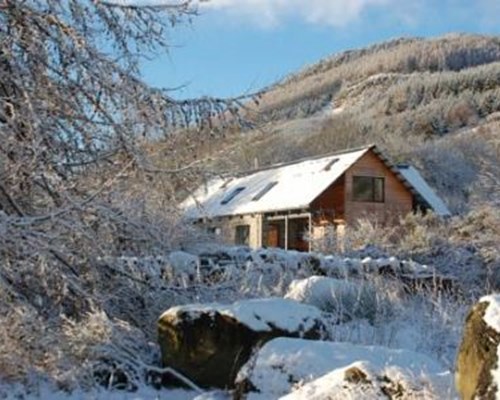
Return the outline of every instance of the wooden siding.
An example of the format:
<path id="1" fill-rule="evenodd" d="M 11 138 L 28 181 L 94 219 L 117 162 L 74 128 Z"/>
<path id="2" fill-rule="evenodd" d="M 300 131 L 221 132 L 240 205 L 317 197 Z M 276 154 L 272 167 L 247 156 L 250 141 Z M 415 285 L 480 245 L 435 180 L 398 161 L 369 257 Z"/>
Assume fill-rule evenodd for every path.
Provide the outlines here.
<path id="1" fill-rule="evenodd" d="M 397 217 L 412 211 L 413 197 L 411 193 L 395 175 L 372 151 L 367 153 L 350 168 L 345 172 L 345 220 L 348 225 L 353 223 L 360 218 L 366 218 L 384 224 L 394 222 Z M 385 193 L 384 198 L 384 202 L 365 202 L 353 200 L 353 176 L 383 177 Z"/>
<path id="2" fill-rule="evenodd" d="M 345 207 L 345 178 L 343 174 L 342 176 L 327 189 L 317 198 L 313 202 L 311 205 L 311 211 L 313 212 L 315 224 L 333 223 L 333 220 L 344 219 Z"/>

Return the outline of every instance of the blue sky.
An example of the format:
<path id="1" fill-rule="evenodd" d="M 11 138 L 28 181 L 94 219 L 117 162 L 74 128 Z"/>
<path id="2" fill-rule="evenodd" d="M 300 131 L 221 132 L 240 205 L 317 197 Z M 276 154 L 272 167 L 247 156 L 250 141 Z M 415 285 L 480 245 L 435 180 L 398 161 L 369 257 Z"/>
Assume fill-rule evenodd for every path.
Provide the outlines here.
<path id="1" fill-rule="evenodd" d="M 421 36 L 428 37 L 438 36 L 451 32 L 463 32 L 500 35 L 500 0 L 211 0 L 199 4 L 200 16 L 195 17 L 191 26 L 179 26 L 170 32 L 169 38 L 173 46 L 169 54 L 161 54 L 155 60 L 143 64 L 142 72 L 146 81 L 154 86 L 170 88 L 187 85 L 175 93 L 175 97 L 184 98 L 197 97 L 203 95 L 227 97 L 255 91 L 307 65 L 312 64 L 324 57 L 344 50 L 357 48 L 397 37 Z"/>

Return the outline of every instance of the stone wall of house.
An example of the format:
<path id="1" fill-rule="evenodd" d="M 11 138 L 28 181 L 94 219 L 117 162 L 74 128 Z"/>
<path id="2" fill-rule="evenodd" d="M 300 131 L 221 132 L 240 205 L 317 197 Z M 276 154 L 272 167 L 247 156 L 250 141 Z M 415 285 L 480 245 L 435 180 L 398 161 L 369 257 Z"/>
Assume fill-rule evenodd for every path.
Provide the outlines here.
<path id="1" fill-rule="evenodd" d="M 236 231 L 238 226 L 249 226 L 248 246 L 255 248 L 262 247 L 262 215 L 258 214 L 253 214 L 251 215 L 234 216 L 224 217 L 220 217 L 203 223 L 207 230 L 214 232 L 224 243 L 231 244 L 236 244 Z"/>

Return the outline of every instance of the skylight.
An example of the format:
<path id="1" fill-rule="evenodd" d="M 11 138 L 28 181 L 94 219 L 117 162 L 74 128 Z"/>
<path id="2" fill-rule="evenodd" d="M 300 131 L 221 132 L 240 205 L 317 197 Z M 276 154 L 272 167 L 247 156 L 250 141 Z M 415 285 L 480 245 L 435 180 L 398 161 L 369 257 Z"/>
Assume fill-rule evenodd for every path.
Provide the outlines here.
<path id="1" fill-rule="evenodd" d="M 229 203 L 231 201 L 240 193 L 246 188 L 244 187 L 238 187 L 226 195 L 221 202 L 221 205 L 225 205 Z"/>
<path id="2" fill-rule="evenodd" d="M 278 182 L 276 181 L 272 181 L 274 182 L 270 182 L 255 195 L 252 199 L 252 201 L 257 201 L 259 200 L 275 186 L 276 186 Z"/>
<path id="3" fill-rule="evenodd" d="M 225 189 L 228 185 L 233 179 L 232 177 L 227 179 L 226 179 L 220 187 L 220 189 Z"/>
<path id="4" fill-rule="evenodd" d="M 329 171 L 334 164 L 338 161 L 339 161 L 339 158 L 335 158 L 331 160 L 330 160 L 324 168 L 324 171 Z"/>

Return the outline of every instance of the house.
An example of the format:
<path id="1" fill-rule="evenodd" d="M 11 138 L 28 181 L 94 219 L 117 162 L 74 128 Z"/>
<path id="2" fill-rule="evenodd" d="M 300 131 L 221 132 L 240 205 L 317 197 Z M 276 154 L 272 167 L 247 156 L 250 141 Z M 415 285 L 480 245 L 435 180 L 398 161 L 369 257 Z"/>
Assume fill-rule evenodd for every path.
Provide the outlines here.
<path id="1" fill-rule="evenodd" d="M 397 221 L 398 217 L 417 209 L 430 209 L 441 215 L 449 215 L 447 207 L 428 185 L 415 168 L 407 165 L 397 166 L 391 163 L 375 145 L 263 168 L 232 176 L 216 178 L 201 187 L 181 205 L 186 217 L 222 238 L 225 242 L 253 247 L 278 247 L 310 252 L 313 239 L 321 238 L 332 227 L 339 233 L 358 219 L 364 217 L 386 224 Z"/>

